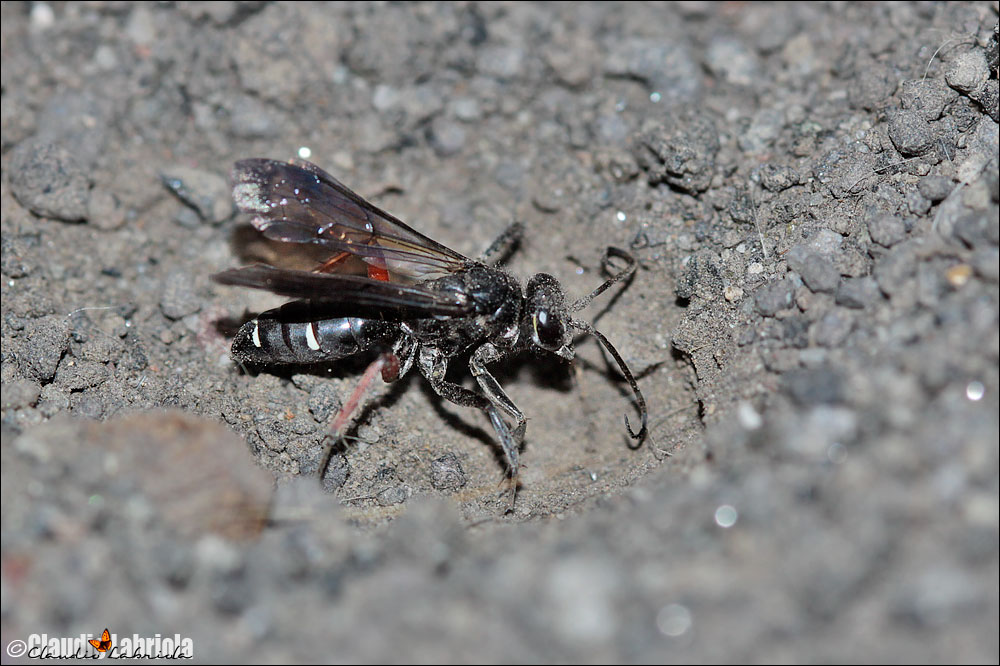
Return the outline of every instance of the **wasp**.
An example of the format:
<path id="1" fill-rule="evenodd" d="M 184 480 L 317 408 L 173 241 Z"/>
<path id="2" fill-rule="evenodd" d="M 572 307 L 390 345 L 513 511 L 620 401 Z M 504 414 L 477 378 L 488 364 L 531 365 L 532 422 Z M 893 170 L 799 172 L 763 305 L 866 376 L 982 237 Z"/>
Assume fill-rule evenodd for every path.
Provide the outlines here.
<path id="1" fill-rule="evenodd" d="M 628 365 L 608 339 L 589 323 L 572 316 L 611 286 L 633 275 L 638 263 L 628 252 L 609 246 L 601 263 L 612 276 L 588 295 L 569 303 L 558 280 L 545 272 L 532 276 L 525 286 L 496 264 L 517 242 L 523 230 L 517 223 L 500 236 L 479 259 L 471 259 L 421 234 L 358 195 L 320 168 L 302 160 L 283 162 L 260 158 L 238 161 L 232 170 L 233 198 L 239 210 L 251 216 L 253 226 L 269 240 L 317 246 L 327 258 L 310 271 L 261 264 L 227 270 L 213 277 L 219 283 L 265 290 L 297 300 L 258 315 L 240 328 L 232 343 L 232 358 L 242 365 L 314 364 L 332 361 L 373 349 L 386 350 L 365 374 L 367 382 L 379 371 L 386 382 L 397 380 L 415 366 L 439 396 L 455 404 L 484 411 L 494 429 L 512 481 L 512 490 L 516 490 L 520 450 L 528 420 L 489 370 L 490 366 L 526 350 L 541 350 L 571 361 L 574 357 L 573 338 L 577 332 L 594 336 L 615 360 L 634 393 L 641 424 L 637 433 L 624 416 L 629 436 L 641 443 L 648 431 L 646 402 Z M 478 391 L 445 379 L 450 360 L 467 353 Z M 357 391 L 336 419 L 341 426 L 359 399 Z M 625 263 L 615 271 L 611 258 Z"/>

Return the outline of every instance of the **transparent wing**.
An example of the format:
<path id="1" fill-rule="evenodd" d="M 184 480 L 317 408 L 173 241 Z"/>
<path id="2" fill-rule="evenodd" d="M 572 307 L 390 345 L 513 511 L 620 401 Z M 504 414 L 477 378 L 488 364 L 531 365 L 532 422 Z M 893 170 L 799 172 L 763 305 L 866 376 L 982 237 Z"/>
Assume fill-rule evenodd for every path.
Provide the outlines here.
<path id="1" fill-rule="evenodd" d="M 366 263 L 412 279 L 422 280 L 458 271 L 469 262 L 467 258 L 414 230 L 393 216 L 371 204 L 315 165 L 302 161 L 290 163 L 258 158 L 238 161 L 232 172 L 234 202 L 240 210 L 253 216 L 253 225 L 270 239 L 289 242 L 318 244 L 337 252 L 346 252 L 362 258 Z"/>

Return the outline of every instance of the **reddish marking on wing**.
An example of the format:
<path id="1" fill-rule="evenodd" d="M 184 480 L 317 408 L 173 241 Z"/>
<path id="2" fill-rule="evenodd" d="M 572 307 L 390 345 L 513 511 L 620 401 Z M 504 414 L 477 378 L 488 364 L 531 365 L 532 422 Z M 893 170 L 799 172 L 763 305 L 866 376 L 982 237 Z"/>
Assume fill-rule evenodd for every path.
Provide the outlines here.
<path id="1" fill-rule="evenodd" d="M 376 280 L 388 282 L 390 281 L 389 271 L 385 268 L 368 264 L 367 269 L 369 278 Z"/>
<path id="2" fill-rule="evenodd" d="M 326 273 L 332 272 L 335 267 L 344 260 L 351 256 L 348 252 L 342 252 L 332 257 L 313 270 L 313 272 Z"/>
<path id="3" fill-rule="evenodd" d="M 331 273 L 336 272 L 342 262 L 352 256 L 349 252 L 341 252 L 326 261 L 313 270 L 313 272 L 322 273 Z M 391 281 L 388 269 L 383 266 L 372 264 L 370 259 L 366 264 L 367 270 L 367 276 L 371 279 L 387 282 Z"/>

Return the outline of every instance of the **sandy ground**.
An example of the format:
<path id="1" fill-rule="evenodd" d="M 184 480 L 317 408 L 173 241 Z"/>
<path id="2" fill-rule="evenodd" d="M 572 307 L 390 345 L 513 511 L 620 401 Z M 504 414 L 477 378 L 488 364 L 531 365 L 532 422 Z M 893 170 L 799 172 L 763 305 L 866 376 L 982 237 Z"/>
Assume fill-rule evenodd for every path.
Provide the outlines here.
<path id="1" fill-rule="evenodd" d="M 5 664 L 31 634 L 190 637 L 198 660 L 422 662 L 998 661 L 998 156 L 997 3 L 748 4 L 315 4 L 91 3 L 2 5 L 2 628 Z M 651 433 L 643 447 L 630 450 L 621 415 L 634 415 L 629 388 L 592 340 L 581 339 L 576 364 L 529 353 L 495 370 L 529 420 L 517 505 L 507 514 L 503 463 L 485 415 L 441 401 L 417 373 L 373 391 L 321 486 L 316 475 L 334 416 L 372 356 L 324 367 L 244 374 L 228 358 L 233 325 L 282 301 L 270 294 L 216 285 L 209 277 L 264 249 L 233 207 L 226 177 L 237 158 L 298 156 L 305 147 L 315 162 L 424 233 L 472 257 L 516 219 L 527 233 L 506 267 L 523 279 L 541 270 L 557 276 L 574 299 L 599 285 L 604 247 L 627 247 L 641 263 L 635 278 L 586 310 L 631 366 L 649 403 Z M 473 386 L 458 362 L 449 377 Z"/>

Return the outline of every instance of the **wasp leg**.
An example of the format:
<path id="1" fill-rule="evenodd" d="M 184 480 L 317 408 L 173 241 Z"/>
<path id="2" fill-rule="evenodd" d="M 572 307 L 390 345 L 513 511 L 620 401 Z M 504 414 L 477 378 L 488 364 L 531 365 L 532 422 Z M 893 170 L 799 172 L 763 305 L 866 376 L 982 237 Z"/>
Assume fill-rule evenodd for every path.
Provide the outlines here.
<path id="1" fill-rule="evenodd" d="M 486 367 L 487 363 L 495 362 L 504 358 L 507 354 L 498 350 L 492 343 L 485 343 L 474 352 L 470 361 L 470 369 L 492 408 L 488 413 L 501 441 L 511 469 L 512 490 L 516 492 L 518 471 L 517 464 L 518 451 L 523 440 L 527 423 L 524 414 L 512 401 Z M 512 431 L 500 416 L 501 411 L 517 423 Z"/>
<path id="2" fill-rule="evenodd" d="M 418 357 L 418 366 L 421 372 L 428 380 L 437 394 L 455 404 L 487 411 L 491 405 L 487 399 L 471 390 L 444 379 L 447 369 L 448 359 L 436 349 L 420 347 Z"/>
<path id="3" fill-rule="evenodd" d="M 502 417 L 498 409 L 491 405 L 486 411 L 495 430 L 498 434 L 510 471 L 510 491 L 507 510 L 508 514 L 513 511 L 518 484 L 518 451 L 520 440 L 515 440 L 511 434 L 509 427 Z"/>
<path id="4" fill-rule="evenodd" d="M 527 423 L 523 413 L 507 395 L 499 383 L 486 368 L 486 364 L 501 360 L 509 354 L 499 351 L 492 343 L 486 343 L 477 349 L 470 361 L 470 369 L 490 403 L 516 421 L 516 426 L 512 432 L 512 436 L 520 443 L 524 436 Z"/>
<path id="5" fill-rule="evenodd" d="M 515 222 L 510 225 L 500 236 L 496 238 L 483 254 L 481 260 L 484 263 L 494 265 L 507 257 L 513 250 L 523 235 L 524 227 L 521 223 Z"/>
<path id="6" fill-rule="evenodd" d="M 501 411 L 507 412 L 507 408 L 498 404 L 494 404 L 492 400 L 462 386 L 445 380 L 448 359 L 437 350 L 420 347 L 418 365 L 422 374 L 426 377 L 437 394 L 455 404 L 482 410 L 487 414 L 496 432 L 513 481 L 512 485 L 515 489 L 518 470 L 518 451 L 524 430 L 523 426 L 513 433 L 500 414 Z M 507 399 L 508 404 L 514 405 Z"/>

